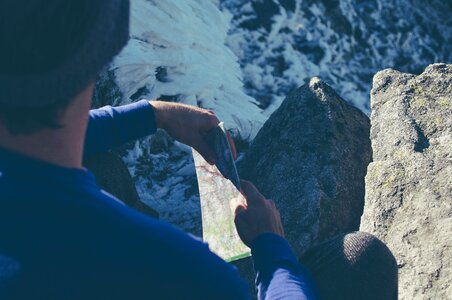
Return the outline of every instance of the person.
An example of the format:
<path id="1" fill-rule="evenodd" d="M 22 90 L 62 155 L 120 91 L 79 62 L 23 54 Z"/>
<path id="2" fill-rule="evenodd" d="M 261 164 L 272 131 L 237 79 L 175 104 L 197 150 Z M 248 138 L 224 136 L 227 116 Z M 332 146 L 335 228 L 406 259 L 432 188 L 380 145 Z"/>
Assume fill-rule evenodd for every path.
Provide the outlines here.
<path id="1" fill-rule="evenodd" d="M 197 149 L 209 162 L 214 163 L 215 157 L 202 136 L 220 122 L 213 112 L 186 105 L 144 100 L 117 108 L 109 107 L 90 111 L 94 80 L 99 72 L 128 41 L 129 3 L 124 0 L 106 0 L 48 1 L 33 0 L 25 2 L 0 1 L 2 48 L 0 74 L 0 249 L 2 265 L 0 298 L 76 299 L 97 298 L 111 298 L 249 299 L 248 289 L 234 268 L 209 251 L 206 244 L 166 223 L 143 215 L 127 207 L 98 188 L 92 174 L 82 166 L 82 158 L 152 133 L 158 128 L 163 128 L 176 139 Z M 243 182 L 243 192 L 248 198 L 248 209 L 243 206 L 238 228 L 245 243 L 252 247 L 254 256 L 262 261 L 255 266 L 265 280 L 260 283 L 262 293 L 270 294 L 276 290 L 293 289 L 292 295 L 309 296 L 315 292 L 307 279 L 308 274 L 297 262 L 286 241 L 282 238 L 281 224 L 274 206 L 260 195 L 252 184 Z M 285 270 L 281 274 L 271 275 L 277 269 Z M 291 282 L 283 279 L 287 276 L 292 276 Z M 276 279 L 281 285 L 271 286 Z"/>
<path id="2" fill-rule="evenodd" d="M 99 188 L 92 173 L 82 166 L 83 158 L 153 133 L 158 128 L 163 128 L 174 138 L 195 148 L 211 163 L 215 163 L 215 156 L 202 137 L 220 122 L 212 111 L 181 104 L 142 100 L 128 105 L 90 110 L 95 77 L 127 43 L 129 24 L 129 0 L 30 0 L 26 1 L 0 0 L 0 37 L 2 44 L 0 51 L 0 299 L 7 299 L 232 299 L 251 299 L 248 288 L 235 269 L 210 251 L 206 244 L 163 221 L 141 214 Z M 273 202 L 267 199 L 250 183 L 243 181 L 241 190 L 247 202 L 236 207 L 235 223 L 240 237 L 251 249 L 257 277 L 258 297 L 262 299 L 316 299 L 323 282 L 313 278 L 312 274 L 325 274 L 321 264 L 323 251 L 316 251 L 306 258 L 306 266 L 315 261 L 311 272 L 299 262 L 284 237 L 280 216 Z M 374 238 L 368 243 L 376 246 L 381 248 Z M 339 286 L 349 288 L 338 280 Z M 389 293 L 395 292 L 392 284 Z"/>

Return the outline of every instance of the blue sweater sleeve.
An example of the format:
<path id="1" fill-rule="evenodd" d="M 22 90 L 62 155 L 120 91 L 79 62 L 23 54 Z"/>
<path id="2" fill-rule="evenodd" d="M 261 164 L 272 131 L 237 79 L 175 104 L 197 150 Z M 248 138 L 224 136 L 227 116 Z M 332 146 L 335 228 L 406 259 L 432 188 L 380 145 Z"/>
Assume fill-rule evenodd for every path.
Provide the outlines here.
<path id="1" fill-rule="evenodd" d="M 152 107 L 147 100 L 142 100 L 134 103 L 117 107 L 106 106 L 101 108 L 89 111 L 89 117 L 88 127 L 85 139 L 84 156 L 85 157 L 101 152 L 106 151 L 112 148 L 151 134 L 156 131 L 155 115 Z"/>
<path id="2" fill-rule="evenodd" d="M 260 235 L 255 241 L 252 246 L 252 253 L 256 275 L 256 283 L 258 290 L 258 299 L 317 299 L 317 288 L 313 279 L 308 270 L 299 263 L 287 241 L 278 235 L 269 233 Z"/>

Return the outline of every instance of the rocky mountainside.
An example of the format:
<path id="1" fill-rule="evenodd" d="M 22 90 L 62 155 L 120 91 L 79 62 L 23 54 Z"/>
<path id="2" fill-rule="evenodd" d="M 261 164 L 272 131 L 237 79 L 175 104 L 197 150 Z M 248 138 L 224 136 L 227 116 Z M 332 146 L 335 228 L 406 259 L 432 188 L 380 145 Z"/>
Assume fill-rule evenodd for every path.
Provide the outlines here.
<path id="1" fill-rule="evenodd" d="M 266 197 L 274 199 L 280 210 L 286 231 L 286 236 L 298 255 L 303 254 L 306 250 L 333 235 L 358 229 L 373 234 L 386 243 L 396 258 L 399 269 L 399 299 L 448 299 L 452 294 L 452 71 L 452 65 L 436 64 L 430 66 L 419 76 L 403 73 L 390 69 L 375 74 L 372 95 L 371 135 L 368 139 L 369 121 L 364 115 L 341 100 L 330 87 L 315 77 L 306 85 L 293 92 L 263 126 L 239 167 L 241 176 L 254 182 Z M 252 267 L 250 262 L 242 261 L 235 264 L 252 285 Z M 373 152 L 373 160 L 365 172 Z M 365 203 L 363 185 L 365 175 Z M 361 218 L 362 204 L 365 211 Z"/>
<path id="2" fill-rule="evenodd" d="M 430 66 L 419 76 L 403 73 L 390 69 L 377 73 L 374 78 L 371 120 L 363 113 L 340 98 L 332 88 L 318 78 L 312 78 L 303 86 L 291 93 L 263 126 L 239 164 L 240 178 L 252 180 L 266 197 L 274 200 L 281 213 L 287 238 L 299 257 L 308 249 L 335 235 L 359 229 L 373 234 L 385 242 L 396 258 L 399 269 L 399 299 L 446 299 L 452 292 L 452 65 L 435 64 Z M 254 276 L 251 258 L 234 262 L 243 277 L 247 279 L 253 294 Z M 170 152 L 180 148 L 160 131 L 153 138 L 153 143 Z M 186 173 L 187 178 L 195 181 L 195 174 Z M 194 229 L 201 232 L 201 223 Z"/>
<path id="3" fill-rule="evenodd" d="M 258 186 L 281 207 L 289 238 L 299 254 L 328 235 L 357 228 L 363 204 L 365 166 L 371 157 L 365 117 L 357 111 L 345 105 L 338 95 L 366 113 L 372 112 L 372 134 L 373 162 L 369 166 L 366 181 L 366 202 L 361 227 L 383 239 L 395 253 L 400 267 L 401 299 L 446 298 L 451 292 L 451 182 L 451 100 L 450 65 L 432 65 L 419 77 L 386 70 L 376 76 L 370 105 L 369 94 L 375 72 L 390 67 L 408 73 L 419 74 L 429 64 L 436 62 L 452 63 L 452 2 L 439 0 L 302 0 L 193 0 L 161 1 L 132 0 L 130 41 L 124 50 L 98 80 L 94 101 L 96 106 L 125 104 L 144 98 L 156 98 L 187 103 L 213 109 L 234 133 L 242 157 L 252 139 L 273 112 L 279 111 L 260 136 L 273 137 L 277 128 L 284 131 L 279 139 L 280 152 L 275 145 L 268 154 L 254 145 L 243 162 L 242 175 L 257 181 Z M 155 209 L 162 218 L 195 235 L 201 235 L 201 216 L 195 171 L 190 148 L 172 140 L 163 130 L 154 135 L 118 150 L 132 175 L 140 200 Z M 319 76 L 333 88 L 334 92 L 322 82 L 316 81 L 296 92 L 278 109 L 288 94 L 315 76 Z M 279 181 L 286 172 L 274 163 L 280 158 L 292 178 L 290 187 L 283 188 Z M 265 170 L 266 178 L 251 168 L 253 164 L 276 166 Z M 255 143 L 266 147 L 271 141 L 260 137 Z M 305 219 L 297 215 L 306 209 L 309 213 Z M 249 261 L 240 270 L 250 270 Z M 287 129 L 292 126 L 299 129 L 295 133 Z M 296 198 L 299 193 L 307 198 Z M 312 105 L 303 102 L 306 97 Z"/>
<path id="4" fill-rule="evenodd" d="M 371 135 L 373 154 L 373 162 L 369 165 L 366 177 L 366 192 L 365 207 L 360 229 L 374 234 L 384 241 L 393 252 L 397 259 L 399 267 L 399 287 L 400 299 L 448 299 L 452 294 L 452 65 L 436 64 L 430 66 L 419 76 L 401 73 L 391 69 L 385 70 L 376 74 L 371 96 L 372 111 L 371 118 Z"/>
<path id="5" fill-rule="evenodd" d="M 276 110 L 288 94 L 313 76 L 319 76 L 334 88 L 340 97 L 369 113 L 369 95 L 372 77 L 377 71 L 391 66 L 406 72 L 419 72 L 428 64 L 437 61 L 452 62 L 452 22 L 449 17 L 452 12 L 450 1 L 404 0 L 343 0 L 301 0 L 186 0 L 160 1 L 132 0 L 130 41 L 123 51 L 99 79 L 95 96 L 95 106 L 110 104 L 117 105 L 128 103 L 144 98 L 156 98 L 187 103 L 213 109 L 235 136 L 240 145 L 239 150 L 244 150 L 271 113 Z M 190 149 L 173 141 L 161 131 L 156 136 L 144 139 L 123 149 L 120 153 L 132 174 L 141 200 L 156 209 L 162 218 L 196 235 L 200 234 L 201 217 L 194 167 Z"/>

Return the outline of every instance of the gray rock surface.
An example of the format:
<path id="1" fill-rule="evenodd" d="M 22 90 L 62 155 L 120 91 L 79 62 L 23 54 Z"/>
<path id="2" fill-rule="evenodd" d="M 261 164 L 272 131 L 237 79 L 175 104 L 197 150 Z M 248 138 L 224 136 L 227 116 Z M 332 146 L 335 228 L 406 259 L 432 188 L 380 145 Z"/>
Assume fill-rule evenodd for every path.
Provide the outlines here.
<path id="1" fill-rule="evenodd" d="M 393 252 L 397 259 L 399 267 L 399 299 L 451 299 L 452 295 L 452 112 L 452 65 L 436 64 L 430 66 L 419 76 L 405 74 L 389 69 L 377 73 L 374 78 L 374 85 L 371 94 L 372 113 L 371 118 L 371 136 L 374 162 L 369 165 L 366 180 L 366 192 L 365 207 L 360 230 L 372 233 L 384 241 Z"/>
<path id="2" fill-rule="evenodd" d="M 110 152 L 100 153 L 84 160 L 84 166 L 88 168 L 95 176 L 97 184 L 104 190 L 122 201 L 127 205 L 143 213 L 155 218 L 159 217 L 158 212 L 141 201 L 140 200 L 131 176 L 126 166 L 120 157 Z"/>
<path id="3" fill-rule="evenodd" d="M 288 96 L 279 108 L 271 116 L 257 135 L 245 157 L 239 164 L 240 178 L 249 180 L 255 184 L 265 197 L 274 200 L 281 213 L 286 235 L 297 255 L 302 255 L 308 248 L 334 235 L 358 229 L 364 203 L 364 179 L 367 166 L 371 160 L 371 150 L 369 136 L 370 124 L 367 116 L 341 99 L 329 86 L 317 78 L 312 78 L 309 82 Z"/>

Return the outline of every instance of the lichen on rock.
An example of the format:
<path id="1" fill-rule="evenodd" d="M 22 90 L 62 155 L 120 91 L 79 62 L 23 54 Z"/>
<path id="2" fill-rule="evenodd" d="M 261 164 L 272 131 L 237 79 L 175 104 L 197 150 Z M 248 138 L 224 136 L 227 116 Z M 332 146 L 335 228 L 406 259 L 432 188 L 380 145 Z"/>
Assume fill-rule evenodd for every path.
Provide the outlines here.
<path id="1" fill-rule="evenodd" d="M 374 234 L 385 242 L 395 255 L 399 265 L 399 299 L 445 299 L 452 295 L 452 135 L 452 65 L 435 64 L 430 66 L 419 76 L 401 73 L 390 69 L 377 73 L 374 78 L 374 85 L 371 95 L 372 112 L 371 117 L 371 136 L 374 161 L 369 165 L 366 177 L 366 194 L 365 207 L 360 229 Z"/>

